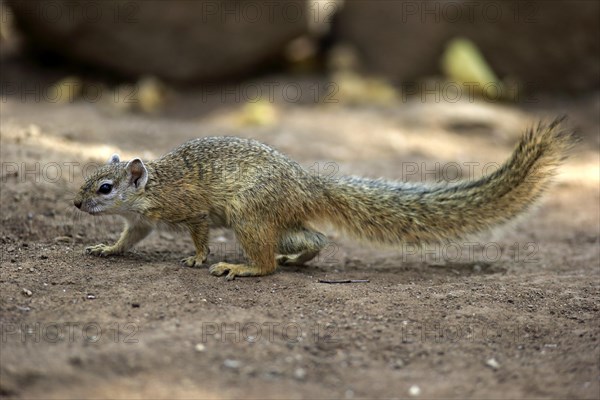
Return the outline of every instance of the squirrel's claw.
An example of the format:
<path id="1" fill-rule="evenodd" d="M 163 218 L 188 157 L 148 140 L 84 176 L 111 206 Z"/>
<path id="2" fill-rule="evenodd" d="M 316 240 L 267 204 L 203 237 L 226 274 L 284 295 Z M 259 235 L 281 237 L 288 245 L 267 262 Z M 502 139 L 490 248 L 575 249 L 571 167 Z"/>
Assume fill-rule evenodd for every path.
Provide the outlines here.
<path id="1" fill-rule="evenodd" d="M 220 262 L 216 264 L 213 264 L 209 269 L 209 273 L 215 276 L 220 276 L 224 274 L 229 271 L 231 271 L 228 275 L 228 280 L 232 280 L 234 277 L 229 278 L 229 274 L 230 276 L 232 271 L 230 267 L 232 265 L 224 262 Z"/>
<path id="2" fill-rule="evenodd" d="M 189 256 L 191 257 L 187 257 L 180 260 L 180 263 L 187 267 L 198 267 L 202 265 L 207 259 L 207 256 L 200 257 L 194 256 Z"/>
<path id="3" fill-rule="evenodd" d="M 229 281 L 234 280 L 236 275 L 237 268 L 238 266 L 233 264 L 229 264 L 224 262 L 220 262 L 213 265 L 209 268 L 209 273 L 215 276 L 221 276 L 227 273 L 225 279 Z"/>
<path id="4" fill-rule="evenodd" d="M 196 263 L 196 261 L 195 256 L 189 256 L 191 257 L 187 257 L 180 260 L 180 263 L 187 267 L 194 267 Z"/>
<path id="5" fill-rule="evenodd" d="M 91 255 L 102 256 L 102 257 L 107 256 L 114 254 L 118 253 L 117 252 L 114 247 L 115 246 L 111 246 L 103 244 L 97 244 L 99 245 L 89 246 L 84 249 L 86 253 Z"/>

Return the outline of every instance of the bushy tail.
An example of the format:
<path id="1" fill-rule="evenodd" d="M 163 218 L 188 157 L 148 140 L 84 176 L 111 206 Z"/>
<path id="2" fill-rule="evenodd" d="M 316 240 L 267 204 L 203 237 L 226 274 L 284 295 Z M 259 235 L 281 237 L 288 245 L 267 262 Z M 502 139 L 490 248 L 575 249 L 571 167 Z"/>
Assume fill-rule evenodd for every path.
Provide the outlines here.
<path id="1" fill-rule="evenodd" d="M 392 245 L 402 243 L 424 243 L 453 240 L 483 231 L 493 226 L 507 221 L 523 212 L 539 198 L 546 188 L 574 141 L 573 136 L 559 126 L 564 118 L 558 118 L 548 125 L 541 123 L 524 134 L 510 158 L 495 172 L 477 180 L 448 184 L 431 185 L 347 177 L 325 183 L 325 197 L 321 210 L 333 225 L 356 238 L 378 243 Z"/>

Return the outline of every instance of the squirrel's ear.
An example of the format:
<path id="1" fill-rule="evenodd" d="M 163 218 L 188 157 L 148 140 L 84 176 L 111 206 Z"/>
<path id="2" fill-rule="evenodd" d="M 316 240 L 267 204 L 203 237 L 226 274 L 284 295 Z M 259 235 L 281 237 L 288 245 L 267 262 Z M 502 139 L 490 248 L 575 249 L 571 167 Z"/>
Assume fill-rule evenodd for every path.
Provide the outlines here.
<path id="1" fill-rule="evenodd" d="M 116 153 L 111 156 L 112 157 L 108 160 L 108 164 L 112 164 L 119 163 L 120 161 L 120 156 Z"/>
<path id="2" fill-rule="evenodd" d="M 136 188 L 144 188 L 148 179 L 148 173 L 146 168 L 141 159 L 137 158 L 132 159 L 134 160 L 129 161 L 125 168 L 127 172 L 129 179 L 130 184 L 134 184 Z"/>

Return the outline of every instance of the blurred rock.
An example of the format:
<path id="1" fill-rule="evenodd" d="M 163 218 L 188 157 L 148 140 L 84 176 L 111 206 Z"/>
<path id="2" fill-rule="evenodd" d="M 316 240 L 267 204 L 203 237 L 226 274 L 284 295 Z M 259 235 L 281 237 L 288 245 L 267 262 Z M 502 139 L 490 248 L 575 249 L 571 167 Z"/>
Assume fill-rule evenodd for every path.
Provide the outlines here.
<path id="1" fill-rule="evenodd" d="M 509 77 L 516 80 L 518 84 L 528 91 L 553 90 L 588 90 L 598 88 L 600 82 L 600 1 L 569 0 L 514 2 L 508 0 L 489 2 L 494 5 L 501 17 L 494 17 L 494 7 L 490 5 L 487 17 L 485 12 L 479 14 L 471 24 L 465 16 L 457 27 L 463 35 L 471 39 L 481 50 L 496 73 L 503 77 Z"/>
<path id="2" fill-rule="evenodd" d="M 462 0 L 453 2 L 437 1 L 348 1 L 337 17 L 334 30 L 338 41 L 349 42 L 356 46 L 370 72 L 379 73 L 397 82 L 413 81 L 418 78 L 440 72 L 439 62 L 445 45 L 456 37 L 467 37 L 479 48 L 492 69 L 503 79 L 515 80 L 528 91 L 596 89 L 600 84 L 600 21 L 600 2 L 581 0 L 531 1 L 523 2 L 508 0 L 486 0 L 479 2 Z"/>
<path id="3" fill-rule="evenodd" d="M 11 0 L 10 4 L 17 24 L 30 42 L 42 48 L 84 63 L 132 76 L 153 75 L 166 80 L 185 81 L 201 81 L 248 74 L 252 69 L 280 54 L 287 43 L 308 31 L 306 2 L 301 0 L 287 0 L 277 1 L 261 0 L 249 2 L 226 0 L 163 1 L 159 0 L 109 0 L 105 1 L 83 0 L 57 0 L 50 2 L 23 0 Z"/>
<path id="4" fill-rule="evenodd" d="M 370 72 L 381 74 L 397 82 L 414 80 L 420 77 L 436 73 L 438 69 L 435 62 L 443 50 L 445 41 L 448 36 L 448 26 L 444 23 L 423 23 L 420 17 L 411 16 L 407 8 L 419 7 L 420 2 L 410 1 L 347 1 L 336 17 L 333 30 L 337 42 L 351 44 L 355 46 L 366 69 Z"/>

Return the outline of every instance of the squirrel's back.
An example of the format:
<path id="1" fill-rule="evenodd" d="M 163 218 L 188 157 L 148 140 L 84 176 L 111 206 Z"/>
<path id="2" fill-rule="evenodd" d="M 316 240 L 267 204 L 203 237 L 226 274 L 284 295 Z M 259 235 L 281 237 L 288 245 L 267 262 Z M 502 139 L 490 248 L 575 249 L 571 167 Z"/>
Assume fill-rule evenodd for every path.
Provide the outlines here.
<path id="1" fill-rule="evenodd" d="M 181 205 L 187 209 L 193 207 L 194 197 L 199 207 L 203 207 L 218 220 L 229 226 L 241 222 L 233 219 L 239 219 L 243 213 L 249 221 L 254 218 L 269 220 L 277 224 L 287 224 L 294 223 L 299 225 L 310 216 L 316 205 L 316 199 L 323 195 L 322 183 L 297 163 L 273 148 L 255 140 L 235 137 L 206 137 L 188 141 L 156 160 L 148 163 L 150 178 L 146 187 L 147 196 L 155 197 L 154 203 L 164 208 L 175 208 Z"/>

